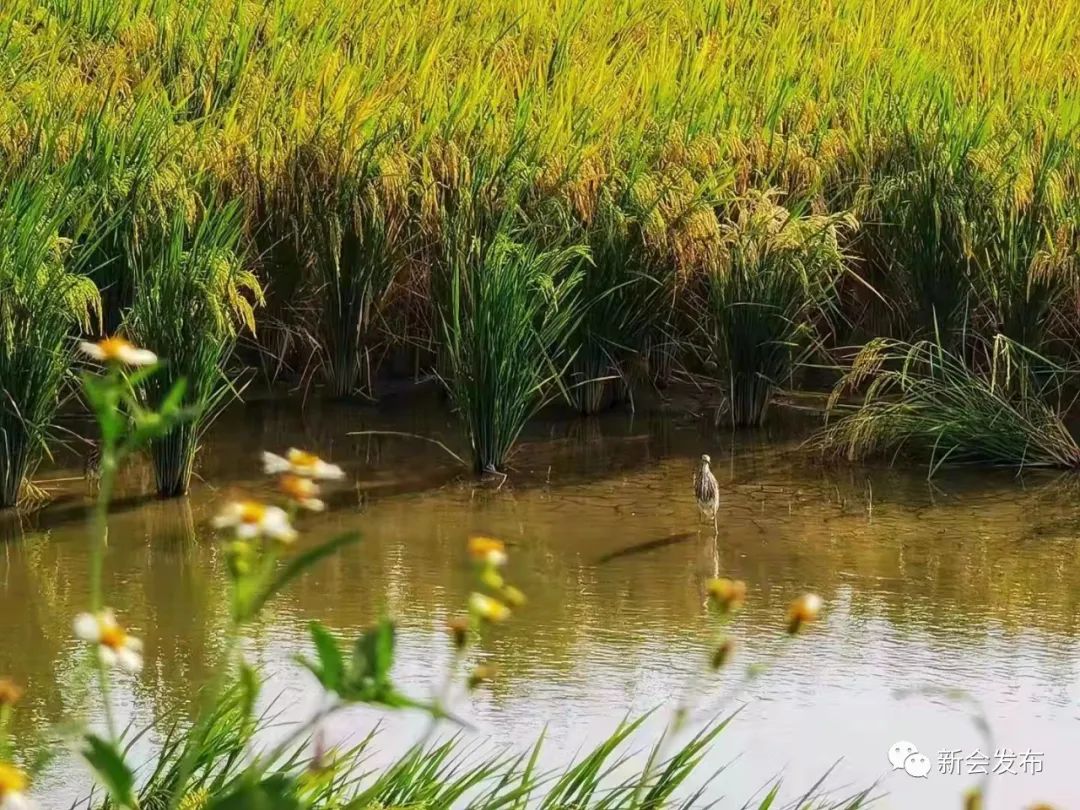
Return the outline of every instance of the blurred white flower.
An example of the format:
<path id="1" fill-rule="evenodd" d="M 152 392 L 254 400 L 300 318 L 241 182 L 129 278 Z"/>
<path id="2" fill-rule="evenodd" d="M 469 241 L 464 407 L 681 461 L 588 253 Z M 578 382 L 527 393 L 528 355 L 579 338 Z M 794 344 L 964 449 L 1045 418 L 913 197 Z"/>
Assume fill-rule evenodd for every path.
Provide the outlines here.
<path id="1" fill-rule="evenodd" d="M 20 791 L 5 791 L 0 794 L 0 810 L 36 810 L 37 805 L 23 793 Z"/>
<path id="2" fill-rule="evenodd" d="M 317 497 L 319 493 L 319 487 L 312 479 L 290 474 L 284 474 L 279 481 L 279 488 L 288 498 L 303 508 L 312 511 L 322 511 L 325 507 L 325 503 Z"/>
<path id="3" fill-rule="evenodd" d="M 290 448 L 285 457 L 268 452 L 262 453 L 264 472 L 271 475 L 287 473 L 307 478 L 325 480 L 340 479 L 344 477 L 344 471 L 338 466 L 325 461 L 314 454 L 294 448 Z"/>
<path id="4" fill-rule="evenodd" d="M 817 594 L 807 593 L 794 600 L 789 607 L 787 615 L 788 629 L 789 634 L 793 635 L 799 632 L 805 625 L 818 619 L 824 602 Z"/>
<path id="5" fill-rule="evenodd" d="M 74 621 L 74 631 L 76 636 L 82 640 L 98 645 L 98 653 L 101 660 L 107 667 L 117 666 L 128 673 L 138 673 L 143 667 L 142 651 L 143 647 L 141 640 L 126 633 L 116 620 L 112 610 L 107 608 L 96 614 L 85 612 L 77 615 Z"/>
<path id="6" fill-rule="evenodd" d="M 507 606 L 497 600 L 480 593 L 475 592 L 470 595 L 469 609 L 476 616 L 490 622 L 500 622 L 509 617 L 511 611 Z"/>
<path id="7" fill-rule="evenodd" d="M 243 539 L 253 539 L 259 537 L 264 537 L 290 543 L 296 539 L 297 533 L 290 523 L 287 513 L 279 507 L 266 505 L 255 501 L 230 501 L 213 520 L 214 527 L 219 529 L 232 528 L 237 537 Z"/>
<path id="8" fill-rule="evenodd" d="M 140 366 L 151 365 L 157 362 L 158 358 L 154 352 L 136 347 L 124 338 L 120 337 L 109 337 L 95 343 L 87 342 L 81 342 L 80 347 L 83 353 L 94 359 L 104 362 L 114 362 L 131 366 Z"/>

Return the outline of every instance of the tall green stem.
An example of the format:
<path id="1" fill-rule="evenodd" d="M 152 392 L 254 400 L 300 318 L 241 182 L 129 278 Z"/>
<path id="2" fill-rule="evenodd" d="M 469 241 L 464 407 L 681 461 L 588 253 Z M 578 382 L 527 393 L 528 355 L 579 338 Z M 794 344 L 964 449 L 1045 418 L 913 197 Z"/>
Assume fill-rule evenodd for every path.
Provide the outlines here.
<path id="1" fill-rule="evenodd" d="M 114 488 L 118 463 L 115 431 L 103 429 L 100 463 L 101 467 L 100 484 L 92 516 L 94 545 L 91 560 L 91 583 L 90 606 L 93 615 L 98 616 L 104 608 L 103 599 L 103 579 L 104 563 L 108 542 L 108 510 Z M 112 709 L 109 679 L 106 666 L 99 653 L 95 658 L 99 685 L 102 695 L 106 727 L 110 741 L 118 737 Z"/>

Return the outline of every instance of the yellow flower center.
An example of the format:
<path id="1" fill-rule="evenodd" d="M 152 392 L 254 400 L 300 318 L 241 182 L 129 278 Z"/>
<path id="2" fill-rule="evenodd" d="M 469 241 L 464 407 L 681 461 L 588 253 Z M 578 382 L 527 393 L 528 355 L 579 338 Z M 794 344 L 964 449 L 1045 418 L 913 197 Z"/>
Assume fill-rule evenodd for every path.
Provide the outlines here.
<path id="1" fill-rule="evenodd" d="M 121 337 L 110 337 L 102 340 L 97 344 L 103 355 L 106 360 L 117 359 L 122 352 L 132 348 L 132 343 Z"/>
<path id="2" fill-rule="evenodd" d="M 266 507 L 258 502 L 250 501 L 246 501 L 241 504 L 240 517 L 241 522 L 250 525 L 262 523 L 266 513 Z"/>
<path id="3" fill-rule="evenodd" d="M 319 457 L 311 453 L 294 449 L 289 451 L 288 455 L 288 459 L 290 463 L 299 468 L 305 469 L 315 467 L 320 461 Z"/>
<path id="4" fill-rule="evenodd" d="M 497 539 L 480 535 L 475 535 L 468 538 L 468 552 L 471 557 L 478 560 L 486 560 L 489 554 L 493 552 L 502 553 L 505 551 L 505 544 L 501 541 Z"/>
<path id="5" fill-rule="evenodd" d="M 100 644 L 115 651 L 121 649 L 125 644 L 127 636 L 123 629 L 117 625 L 114 624 L 101 627 Z"/>
<path id="6" fill-rule="evenodd" d="M 7 763 L 0 762 L 0 798 L 12 793 L 22 792 L 26 789 L 27 781 L 25 774 L 19 769 L 12 765 Z"/>
<path id="7" fill-rule="evenodd" d="M 739 609 L 745 601 L 747 588 L 745 582 L 726 578 L 710 579 L 706 586 L 710 596 L 720 609 L 726 611 Z"/>
<path id="8" fill-rule="evenodd" d="M 311 480 L 293 475 L 283 475 L 280 481 L 280 488 L 286 495 L 295 500 L 304 500 L 313 497 L 317 492 L 317 487 Z"/>

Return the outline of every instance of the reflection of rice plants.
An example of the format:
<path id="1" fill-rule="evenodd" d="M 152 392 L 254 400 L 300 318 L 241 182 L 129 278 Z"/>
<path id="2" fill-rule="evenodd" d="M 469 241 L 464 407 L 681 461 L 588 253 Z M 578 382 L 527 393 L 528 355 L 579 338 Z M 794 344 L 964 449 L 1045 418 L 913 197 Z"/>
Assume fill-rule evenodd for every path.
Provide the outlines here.
<path id="1" fill-rule="evenodd" d="M 1060 415 L 1046 403 L 1044 387 L 1062 381 L 1056 376 L 1046 377 L 1051 363 L 1001 335 L 990 343 L 979 343 L 978 361 L 968 361 L 931 341 L 912 343 L 888 339 L 873 340 L 860 350 L 833 394 L 829 411 L 837 417 L 814 440 L 822 449 L 855 460 L 877 455 L 894 456 L 904 451 L 929 460 L 931 474 L 944 464 L 976 462 L 1020 466 L 1080 468 L 1080 447 L 1063 423 Z M 864 391 L 859 405 L 841 404 L 841 396 Z M 1033 367 L 1049 382 L 1037 385 Z"/>
<path id="2" fill-rule="evenodd" d="M 843 268 L 843 257 L 836 238 L 840 222 L 831 218 L 794 215 L 764 195 L 751 197 L 737 207 L 730 222 L 724 227 L 723 252 L 717 269 L 709 275 L 702 321 L 706 346 L 728 377 L 732 424 L 738 426 L 763 424 L 773 392 L 789 378 L 796 363 L 819 338 L 815 325 L 832 303 L 835 284 Z"/>
<path id="3" fill-rule="evenodd" d="M 70 370 L 74 345 L 72 334 L 76 328 L 90 329 L 99 304 L 98 291 L 90 280 L 72 271 L 75 261 L 69 251 L 70 242 L 60 236 L 60 227 L 72 210 L 70 193 L 63 180 L 32 168 L 0 181 L 0 508 L 14 506 L 26 478 L 45 450 L 45 439 L 56 412 L 63 383 Z"/>
<path id="4" fill-rule="evenodd" d="M 234 389 L 226 370 L 239 330 L 254 329 L 254 304 L 261 303 L 262 295 L 258 280 L 243 268 L 238 252 L 240 221 L 238 204 L 210 205 L 191 226 L 182 211 L 174 214 L 158 245 L 148 246 L 146 261 L 135 269 L 134 300 L 125 325 L 132 338 L 169 360 L 163 370 L 140 382 L 140 391 L 149 405 L 156 407 L 179 380 L 187 382 L 183 405 L 196 415 L 154 440 L 150 446 L 158 492 L 162 497 L 186 493 L 201 436 Z"/>

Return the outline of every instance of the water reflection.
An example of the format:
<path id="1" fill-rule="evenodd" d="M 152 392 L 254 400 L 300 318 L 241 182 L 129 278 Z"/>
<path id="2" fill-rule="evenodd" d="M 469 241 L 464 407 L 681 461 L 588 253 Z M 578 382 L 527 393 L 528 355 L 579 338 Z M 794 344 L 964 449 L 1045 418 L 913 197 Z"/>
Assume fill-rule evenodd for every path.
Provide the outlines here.
<path id="1" fill-rule="evenodd" d="M 933 697 L 897 699 L 893 689 L 917 684 L 969 688 L 981 698 L 1003 744 L 1047 749 L 1043 775 L 994 785 L 993 806 L 1021 806 L 1039 797 L 1069 804 L 1080 797 L 1068 776 L 1080 720 L 1077 628 L 1080 564 L 1074 482 L 1041 478 L 1018 482 L 1006 473 L 953 474 L 932 488 L 916 472 L 820 469 L 798 460 L 798 429 L 717 439 L 710 428 L 642 414 L 597 420 L 559 419 L 529 427 L 508 485 L 499 490 L 473 486 L 438 447 L 386 436 L 346 437 L 352 430 L 391 429 L 424 433 L 460 449 L 453 426 L 440 409 L 314 405 L 304 414 L 265 402 L 231 413 L 212 435 L 200 473 L 206 481 L 187 501 L 144 500 L 138 464 L 126 479 L 127 499 L 112 521 L 106 589 L 128 626 L 146 640 L 146 673 L 119 693 L 124 716 L 140 722 L 167 712 L 190 716 L 196 687 L 207 680 L 219 657 L 227 607 L 220 556 L 205 527 L 216 503 L 232 488 L 260 489 L 255 460 L 260 447 L 310 446 L 346 465 L 352 482 L 333 495 L 334 510 L 311 523 L 315 536 L 358 528 L 364 541 L 290 587 L 250 635 L 251 654 L 302 707 L 313 695 L 290 658 L 305 647 L 304 625 L 313 618 L 348 636 L 388 611 L 402 623 L 401 676 L 407 689 L 422 694 L 446 653 L 442 624 L 465 604 L 471 580 L 462 555 L 463 538 L 473 530 L 499 535 L 511 545 L 513 578 L 531 597 L 514 621 L 492 633 L 474 655 L 497 662 L 501 676 L 468 710 L 495 739 L 519 745 L 548 722 L 552 763 L 607 733 L 627 712 L 653 709 L 681 689 L 683 678 L 704 666 L 710 636 L 701 581 L 719 573 L 747 580 L 752 595 L 736 626 L 741 664 L 780 657 L 744 696 L 751 702 L 712 756 L 717 767 L 743 755 L 721 779 L 725 795 L 743 798 L 783 769 L 793 797 L 839 758 L 836 782 L 863 786 L 886 773 L 885 751 L 896 738 L 913 739 L 927 750 L 977 744 L 965 714 Z M 69 632 L 71 617 L 86 604 L 88 555 L 81 494 L 72 491 L 65 502 L 28 522 L 4 522 L 0 581 L 0 668 L 28 686 L 21 732 L 44 729 L 64 716 L 70 686 L 82 660 Z M 892 807 L 953 806 L 964 779 L 910 779 L 887 778 Z M 718 533 L 698 523 L 690 486 L 694 458 L 711 451 L 723 494 Z M 822 626 L 798 645 L 782 645 L 782 613 L 791 597 L 810 588 L 831 607 Z M 60 763 L 48 792 L 68 799 L 73 788 Z M 340 725 L 341 734 L 366 728 L 375 718 L 361 711 Z M 408 740 L 411 720 L 404 717 L 397 744 Z M 724 691 L 721 677 L 708 685 L 714 694 Z"/>

